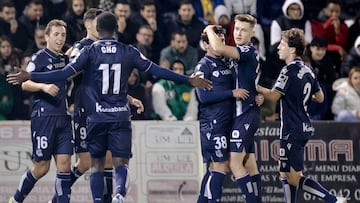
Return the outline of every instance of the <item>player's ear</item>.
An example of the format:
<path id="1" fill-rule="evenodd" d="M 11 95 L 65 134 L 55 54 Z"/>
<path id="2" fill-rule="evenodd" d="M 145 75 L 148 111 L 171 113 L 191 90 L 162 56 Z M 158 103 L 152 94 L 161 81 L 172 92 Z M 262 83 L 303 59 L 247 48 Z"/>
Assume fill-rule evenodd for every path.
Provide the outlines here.
<path id="1" fill-rule="evenodd" d="M 294 47 L 289 47 L 290 53 L 292 54 L 296 54 L 296 48 Z"/>

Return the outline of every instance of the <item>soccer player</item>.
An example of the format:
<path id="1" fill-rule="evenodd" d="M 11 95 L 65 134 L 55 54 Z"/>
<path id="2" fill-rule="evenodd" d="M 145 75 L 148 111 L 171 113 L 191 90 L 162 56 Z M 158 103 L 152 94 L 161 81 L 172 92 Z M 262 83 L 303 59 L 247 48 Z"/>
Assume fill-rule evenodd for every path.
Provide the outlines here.
<path id="1" fill-rule="evenodd" d="M 66 93 L 66 81 L 55 82 L 55 86 L 35 83 L 31 81 L 27 81 L 21 85 L 24 90 L 35 92 L 32 108 L 31 117 L 31 136 L 33 147 L 32 157 L 34 162 L 33 167 L 25 172 L 20 181 L 19 186 L 14 196 L 10 198 L 9 203 L 23 202 L 25 198 L 30 192 L 37 181 L 47 173 L 50 167 L 51 157 L 54 156 L 57 169 L 55 187 L 58 202 L 69 202 L 71 193 L 70 175 L 71 155 L 73 151 L 71 121 L 71 117 L 67 114 Z M 61 20 L 52 20 L 47 25 L 45 30 L 46 48 L 40 50 L 32 56 L 30 61 L 27 66 L 27 72 L 52 72 L 58 69 L 62 69 L 67 64 L 67 57 L 61 54 L 61 50 L 66 40 L 66 23 Z M 39 91 L 41 90 L 49 92 L 52 96 Z M 44 83 L 49 83 L 45 76 Z"/>
<path id="2" fill-rule="evenodd" d="M 97 28 L 100 38 L 89 47 L 84 48 L 76 58 L 63 69 L 52 73 L 34 73 L 30 74 L 23 71 L 9 76 L 8 81 L 14 84 L 30 79 L 41 82 L 44 78 L 50 78 L 54 81 L 59 81 L 64 80 L 70 76 L 84 70 L 83 76 L 86 84 L 85 93 L 88 97 L 85 107 L 87 111 L 88 117 L 87 135 L 88 137 L 88 147 L 91 157 L 91 162 L 92 172 L 90 178 L 90 185 L 94 203 L 103 203 L 103 192 L 104 188 L 103 177 L 104 164 L 106 151 L 109 149 L 112 154 L 112 158 L 115 169 L 116 194 L 112 203 L 123 202 L 127 191 L 128 181 L 128 168 L 129 160 L 132 156 L 130 112 L 127 103 L 127 84 L 128 78 L 133 68 L 148 72 L 161 78 L 182 82 L 188 82 L 192 85 L 207 89 L 211 89 L 211 82 L 198 76 L 189 77 L 177 74 L 171 71 L 161 67 L 148 60 L 138 51 L 133 47 L 120 43 L 113 37 L 117 27 L 116 17 L 111 12 L 104 12 L 97 17 Z"/>
<path id="3" fill-rule="evenodd" d="M 72 79 L 74 84 L 72 89 L 73 93 L 77 97 L 74 97 L 74 113 L 73 117 L 74 125 L 75 149 L 77 156 L 77 161 L 71 169 L 71 185 L 90 168 L 90 164 L 91 160 L 90 155 L 86 147 L 86 140 L 87 136 L 86 129 L 86 120 L 87 118 L 85 106 L 86 96 L 84 93 L 85 84 L 81 73 Z M 83 19 L 87 33 L 86 37 L 80 41 L 75 43 L 73 47 L 66 52 L 70 54 L 70 62 L 78 55 L 83 48 L 89 46 L 99 38 L 96 29 L 96 17 L 103 12 L 100 9 L 90 8 L 84 15 Z M 113 170 L 111 157 L 111 153 L 107 151 L 104 172 L 104 179 L 105 183 L 104 192 L 104 202 L 109 203 L 112 201 L 113 183 L 112 175 L 113 177 Z M 140 100 L 134 98 L 129 95 L 128 96 L 129 103 L 138 107 L 138 113 L 141 113 L 144 109 L 143 105 Z M 56 194 L 52 200 L 53 203 L 57 202 Z"/>
<path id="4" fill-rule="evenodd" d="M 216 52 L 231 59 L 230 66 L 235 72 L 235 89 L 241 88 L 248 90 L 249 94 L 248 98 L 242 98 L 236 99 L 234 119 L 230 138 L 230 168 L 248 203 L 257 203 L 261 202 L 261 176 L 259 173 L 255 157 L 254 135 L 259 126 L 260 120 L 260 111 L 259 107 L 256 103 L 256 97 L 257 93 L 256 86 L 259 68 L 258 64 L 258 54 L 255 47 L 250 42 L 251 38 L 254 34 L 254 27 L 256 24 L 256 19 L 252 16 L 247 14 L 235 15 L 234 40 L 237 47 L 228 46 L 223 43 L 216 35 L 214 31 L 214 25 L 207 26 L 204 31 L 208 34 L 210 45 L 214 48 Z"/>
<path id="5" fill-rule="evenodd" d="M 305 48 L 305 42 L 303 30 L 293 28 L 282 33 L 281 41 L 278 47 L 279 58 L 285 61 L 286 65 L 281 71 L 276 82 L 271 90 L 258 85 L 258 91 L 266 96 L 264 97 L 275 102 L 280 99 L 281 126 L 280 143 L 280 176 L 283 188 L 286 203 L 295 203 L 297 190 L 299 189 L 316 196 L 324 200 L 328 203 L 347 203 L 346 199 L 341 197 L 336 197 L 316 181 L 303 175 L 302 171 L 304 167 L 304 147 L 312 135 L 314 131 L 307 112 L 307 106 L 309 103 L 310 99 L 314 100 L 318 102 L 323 102 L 324 96 L 317 80 L 314 71 L 303 62 L 301 58 Z"/>
<path id="6" fill-rule="evenodd" d="M 225 176 L 229 169 L 229 150 L 228 143 L 233 119 L 234 103 L 234 97 L 244 99 L 248 98 L 248 91 L 244 89 L 233 89 L 233 77 L 232 72 L 228 65 L 224 61 L 222 56 L 211 47 L 206 33 L 203 33 L 201 37 L 206 54 L 199 62 L 195 69 L 195 75 L 201 75 L 205 78 L 213 82 L 213 87 L 211 91 L 207 91 L 200 88 L 196 88 L 196 92 L 198 96 L 200 105 L 199 109 L 200 130 L 201 142 L 203 161 L 210 165 L 203 178 L 197 203 L 220 202 L 222 191 L 222 184 Z M 220 39 L 225 42 L 224 30 L 215 26 L 215 32 Z"/>

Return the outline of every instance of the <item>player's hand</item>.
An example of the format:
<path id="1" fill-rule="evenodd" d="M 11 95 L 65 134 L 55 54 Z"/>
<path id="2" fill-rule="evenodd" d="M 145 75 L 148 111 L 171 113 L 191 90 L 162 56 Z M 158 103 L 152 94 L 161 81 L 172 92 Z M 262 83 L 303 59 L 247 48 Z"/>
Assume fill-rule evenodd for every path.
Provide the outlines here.
<path id="1" fill-rule="evenodd" d="M 137 107 L 137 114 L 142 114 L 140 113 L 144 112 L 144 106 L 141 100 L 135 98 L 130 96 L 128 96 L 129 102 L 132 105 L 136 107 Z"/>
<path id="2" fill-rule="evenodd" d="M 210 80 L 204 79 L 202 75 L 194 75 L 194 74 L 189 77 L 189 82 L 192 86 L 202 88 L 207 90 L 211 90 L 212 88 L 212 82 Z"/>
<path id="3" fill-rule="evenodd" d="M 41 88 L 43 92 L 44 92 L 52 96 L 54 96 L 58 93 L 59 89 L 56 85 L 52 84 L 43 84 L 42 88 Z"/>
<path id="4" fill-rule="evenodd" d="M 30 79 L 31 79 L 31 77 L 29 73 L 27 71 L 19 69 L 20 68 L 16 68 L 17 72 L 18 71 L 17 73 L 9 74 L 7 75 L 7 79 L 6 79 L 8 83 L 15 85 L 19 84 Z"/>
<path id="5" fill-rule="evenodd" d="M 243 100 L 247 99 L 249 96 L 249 91 L 245 89 L 243 89 L 239 88 L 241 89 L 236 89 L 232 90 L 233 96 L 233 97 L 242 99 Z"/>
<path id="6" fill-rule="evenodd" d="M 258 106 L 261 106 L 264 102 L 264 96 L 261 94 L 259 94 L 255 96 L 255 101 Z"/>
<path id="7" fill-rule="evenodd" d="M 207 33 L 207 31 L 211 30 L 215 30 L 213 29 L 217 26 L 215 25 L 208 25 L 204 28 L 203 32 L 206 33 Z"/>

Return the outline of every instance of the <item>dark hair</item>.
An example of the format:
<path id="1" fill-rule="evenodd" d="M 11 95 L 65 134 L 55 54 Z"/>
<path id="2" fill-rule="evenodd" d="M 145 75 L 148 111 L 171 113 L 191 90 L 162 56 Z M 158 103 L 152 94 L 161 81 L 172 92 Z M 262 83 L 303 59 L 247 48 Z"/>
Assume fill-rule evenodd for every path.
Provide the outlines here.
<path id="1" fill-rule="evenodd" d="M 104 10 L 95 8 L 91 8 L 85 12 L 83 18 L 83 20 L 84 22 L 88 20 L 94 20 L 97 16 L 103 12 L 103 11 Z"/>
<path id="2" fill-rule="evenodd" d="M 183 65 L 184 71 L 185 73 L 185 64 L 182 60 L 178 59 L 175 60 L 171 63 L 170 67 L 171 71 L 173 69 L 173 65 L 176 63 L 179 63 Z"/>
<path id="3" fill-rule="evenodd" d="M 177 29 L 178 30 L 174 30 L 171 34 L 171 40 L 174 40 L 175 39 L 175 35 L 185 35 L 186 37 L 186 33 L 184 31 Z"/>
<path id="4" fill-rule="evenodd" d="M 257 37 L 253 36 L 253 38 L 252 36 L 250 40 L 251 42 L 254 46 L 256 46 L 260 44 L 260 43 L 259 39 Z"/>
<path id="5" fill-rule="evenodd" d="M 52 27 L 59 27 L 63 26 L 66 30 L 67 26 L 67 25 L 63 20 L 53 19 L 55 20 L 51 20 L 47 25 L 45 29 L 45 34 L 48 35 L 49 35 L 52 29 Z"/>
<path id="6" fill-rule="evenodd" d="M 339 0 L 329 0 L 326 2 L 326 6 L 328 6 L 330 3 L 340 5 L 341 7 L 341 1 Z"/>
<path id="7" fill-rule="evenodd" d="M 119 4 L 123 4 L 131 6 L 130 5 L 130 3 L 126 0 L 117 0 L 115 4 L 115 5 Z"/>
<path id="8" fill-rule="evenodd" d="M 142 11 L 145 7 L 146 6 L 150 6 L 154 5 L 156 7 L 154 0 L 146 0 L 142 1 L 142 2 L 140 6 L 140 8 Z"/>
<path id="9" fill-rule="evenodd" d="M 224 31 L 226 30 L 221 27 L 223 26 L 218 25 L 214 27 L 214 32 L 217 34 L 225 34 L 226 31 Z M 204 42 L 209 43 L 209 38 L 208 40 L 207 32 L 206 34 L 205 32 L 201 34 L 201 40 Z"/>
<path id="10" fill-rule="evenodd" d="M 14 3 L 11 1 L 3 1 L 5 2 L 1 2 L 0 5 L 0 11 L 2 12 L 4 7 L 15 7 Z"/>
<path id="11" fill-rule="evenodd" d="M 106 11 L 97 16 L 97 28 L 99 32 L 102 31 L 108 32 L 111 33 L 115 32 L 117 29 L 117 20 L 116 16 L 113 13 Z"/>
<path id="12" fill-rule="evenodd" d="M 296 54 L 297 56 L 301 56 L 304 54 L 305 46 L 305 42 L 304 31 L 300 29 L 296 28 L 292 28 L 289 30 L 283 31 L 282 34 L 282 39 L 287 42 L 288 46 L 296 49 Z"/>
<path id="13" fill-rule="evenodd" d="M 190 4 L 191 6 L 192 4 L 193 3 L 189 0 L 181 0 L 179 3 L 179 8 L 184 5 Z"/>
<path id="14" fill-rule="evenodd" d="M 327 47 L 328 44 L 326 39 L 322 37 L 314 37 L 311 42 L 310 45 L 310 46 L 323 47 Z"/>
<path id="15" fill-rule="evenodd" d="M 34 5 L 43 5 L 43 1 L 41 0 L 32 0 L 26 5 L 28 6 L 33 4 Z"/>

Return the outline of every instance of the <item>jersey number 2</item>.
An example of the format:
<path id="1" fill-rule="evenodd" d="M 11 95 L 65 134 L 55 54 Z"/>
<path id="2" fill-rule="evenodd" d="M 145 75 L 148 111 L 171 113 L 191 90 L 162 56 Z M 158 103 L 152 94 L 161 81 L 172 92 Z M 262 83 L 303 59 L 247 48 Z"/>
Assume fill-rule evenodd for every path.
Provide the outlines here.
<path id="1" fill-rule="evenodd" d="M 110 70 L 112 70 L 114 71 L 113 88 L 113 94 L 119 94 L 120 88 L 121 69 L 121 64 L 112 64 L 110 68 L 110 64 L 100 64 L 99 69 L 100 70 L 102 71 L 102 94 L 108 94 L 108 92 L 110 85 Z"/>

